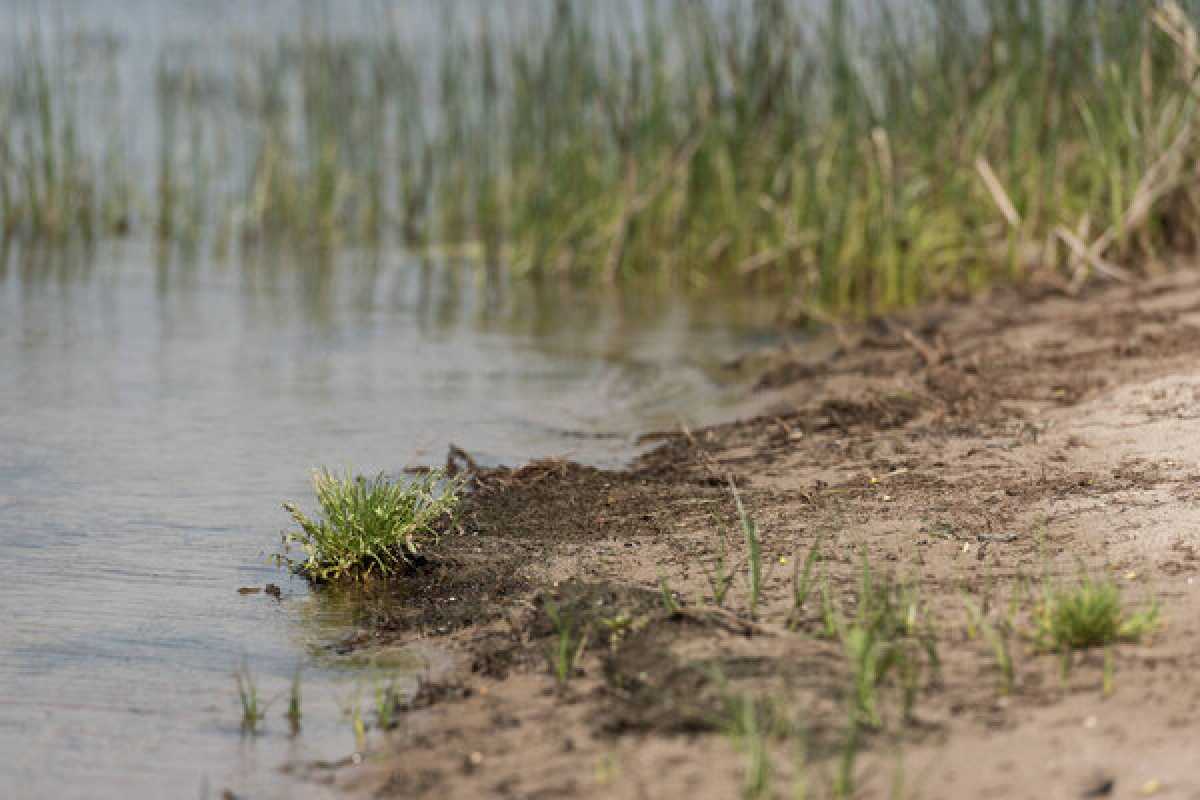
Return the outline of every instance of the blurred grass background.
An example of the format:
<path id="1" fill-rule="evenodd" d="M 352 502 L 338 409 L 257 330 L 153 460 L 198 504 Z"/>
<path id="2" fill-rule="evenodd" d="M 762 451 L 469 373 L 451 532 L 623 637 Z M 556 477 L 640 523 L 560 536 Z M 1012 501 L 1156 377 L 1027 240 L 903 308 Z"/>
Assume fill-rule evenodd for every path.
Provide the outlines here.
<path id="1" fill-rule="evenodd" d="M 491 274 L 609 284 L 642 281 L 686 290 L 763 292 L 785 298 L 791 315 L 866 314 L 1037 276 L 1076 289 L 1091 277 L 1125 281 L 1166 269 L 1200 242 L 1200 152 L 1195 127 L 1199 57 L 1192 4 L 1111 0 L 1001 0 L 973 5 L 950 0 L 850 3 L 845 0 L 651 0 L 601 14 L 586 0 L 539 3 L 540 13 L 508 13 L 530 2 L 489 3 L 469 25 L 444 14 L 435 47 L 415 46 L 393 15 L 368 36 L 336 32 L 313 13 L 300 33 L 230 49 L 232 68 L 216 74 L 173 52 L 161 52 L 143 117 L 123 115 L 117 70 L 81 81 L 68 43 L 32 30 L 3 61 L 0 76 L 0 232 L 25 246 L 62 246 L 133 234 L 219 255 L 265 243 L 322 249 L 402 247 L 464 260 Z M 144 164 L 128 152 L 132 130 L 149 126 L 157 133 L 154 157 Z"/>

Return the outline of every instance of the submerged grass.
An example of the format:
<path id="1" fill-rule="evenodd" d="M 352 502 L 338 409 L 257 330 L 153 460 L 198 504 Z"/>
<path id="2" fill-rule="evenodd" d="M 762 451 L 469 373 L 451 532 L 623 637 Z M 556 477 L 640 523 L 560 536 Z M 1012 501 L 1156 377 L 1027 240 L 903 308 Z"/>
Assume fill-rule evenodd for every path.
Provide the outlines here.
<path id="1" fill-rule="evenodd" d="M 290 734 L 294 737 L 300 734 L 303 716 L 302 705 L 302 692 L 301 688 L 302 670 L 298 667 L 293 676 L 289 689 L 286 717 L 288 721 Z"/>
<path id="2" fill-rule="evenodd" d="M 341 701 L 342 715 L 349 723 L 354 736 L 356 753 L 362 753 L 366 750 L 367 738 L 367 725 L 362 712 L 362 699 L 361 686 L 356 688 Z"/>
<path id="3" fill-rule="evenodd" d="M 1137 269 L 1152 271 L 1200 245 L 1200 190 L 1190 178 L 1199 162 L 1195 4 L 1035 0 L 967 5 L 942 0 L 690 2 L 648 0 L 614 11 L 606 4 L 561 0 L 530 14 L 514 14 L 515 2 L 493 4 L 469 31 L 449 14 L 434 48 L 381 24 L 372 36 L 347 37 L 308 23 L 300 35 L 242 50 L 236 86 L 162 66 L 157 183 L 142 204 L 163 236 L 194 238 L 201 222 L 246 240 L 278 235 L 334 244 L 438 245 L 516 274 L 556 274 L 609 282 L 638 275 L 676 278 L 693 287 L 739 284 L 783 294 L 798 313 L 818 307 L 849 313 L 883 309 L 1053 269 L 1078 282 L 1093 273 L 1124 281 Z M 7 230 L 38 239 L 98 228 L 99 208 L 130 208 L 128 181 L 105 182 L 110 160 L 80 143 L 79 131 L 98 127 L 71 102 L 65 63 L 38 52 L 10 64 L 16 88 L 0 105 L 0 210 Z"/>
<path id="4" fill-rule="evenodd" d="M 91 239 L 95 226 L 96 164 L 86 156 L 80 140 L 79 112 L 73 87 L 51 73 L 42 43 L 36 39 L 10 53 L 10 72 L 0 99 L 0 229 L 6 235 L 19 232 L 38 239 L 58 242 L 73 237 Z"/>
<path id="5" fill-rule="evenodd" d="M 376 726 L 381 730 L 391 730 L 399 725 L 399 713 L 402 709 L 407 696 L 405 691 L 399 684 L 395 677 L 385 683 L 375 683 L 375 714 Z"/>
<path id="6" fill-rule="evenodd" d="M 403 481 L 392 481 L 382 474 L 372 478 L 348 475 L 339 476 L 327 470 L 317 470 L 313 476 L 313 484 L 322 517 L 314 520 L 303 513 L 292 502 L 283 504 L 300 529 L 284 535 L 285 545 L 298 545 L 305 555 L 303 559 L 280 558 L 291 567 L 314 580 L 325 581 L 376 574 L 387 577 L 418 552 L 420 540 L 437 537 L 436 525 L 454 513 L 461 485 L 435 470 Z"/>
<path id="7" fill-rule="evenodd" d="M 244 734 L 255 735 L 258 731 L 258 725 L 265 715 L 265 709 L 261 703 L 256 683 L 247 663 L 243 662 L 234 674 L 241 711 L 241 728 Z"/>

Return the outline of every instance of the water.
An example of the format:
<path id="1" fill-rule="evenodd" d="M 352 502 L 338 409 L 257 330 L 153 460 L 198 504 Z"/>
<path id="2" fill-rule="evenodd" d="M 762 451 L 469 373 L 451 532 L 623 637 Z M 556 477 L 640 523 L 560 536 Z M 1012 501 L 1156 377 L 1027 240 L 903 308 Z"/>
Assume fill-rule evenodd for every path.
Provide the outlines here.
<path id="1" fill-rule="evenodd" d="M 309 501 L 308 470 L 319 465 L 394 473 L 414 463 L 437 464 L 454 442 L 486 465 L 556 455 L 612 467 L 631 457 L 637 432 L 715 420 L 741 392 L 718 365 L 769 336 L 754 305 L 696 305 L 667 294 L 577 292 L 553 282 L 497 287 L 473 270 L 426 264 L 399 252 L 299 258 L 275 250 L 225 260 L 167 258 L 137 241 L 68 257 L 0 249 L 0 709 L 0 796 L 7 798 L 218 797 L 225 788 L 256 798 L 327 796 L 325 787 L 279 771 L 285 764 L 341 759 L 357 747 L 345 708 L 372 705 L 374 686 L 395 676 L 407 684 L 446 665 L 435 645 L 394 653 L 370 666 L 335 655 L 331 646 L 354 631 L 354 614 L 277 571 L 268 559 L 288 521 L 282 500 Z M 90 137 L 84 146 L 104 149 L 113 119 L 138 120 L 121 136 L 132 173 L 149 186 L 156 152 L 155 67 L 168 51 L 219 68 L 250 44 L 272 45 L 322 6 L 298 1 L 184 3 L 153 0 L 0 0 L 0 43 L 27 39 L 36 22 L 58 63 L 78 74 Z M 370 31 L 383 14 L 414 39 L 425 40 L 441 26 L 433 3 L 361 1 L 343 3 L 320 24 L 351 33 Z M 244 662 L 270 704 L 261 736 L 242 737 L 233 673 Z M 303 668 L 304 731 L 291 739 L 284 716 L 288 684 Z M 487 0 L 456 0 L 455 10 L 468 24 Z M 283 597 L 237 592 L 279 583 Z M 116 96 L 105 90 L 114 69 Z"/>
<path id="2" fill-rule="evenodd" d="M 266 561 L 287 521 L 282 499 L 310 500 L 306 473 L 319 464 L 395 472 L 412 463 L 438 463 L 451 441 L 492 464 L 553 455 L 612 465 L 630 457 L 636 432 L 711 418 L 735 392 L 715 366 L 759 339 L 763 332 L 677 301 L 573 293 L 556 286 L 491 292 L 469 272 L 423 265 L 400 254 L 378 258 L 345 254 L 330 265 L 276 257 L 236 265 L 210 261 L 159 266 L 150 247 L 107 247 L 80 264 L 10 252 L 0 266 L 0 607 L 0 783 L 5 797 L 216 797 L 225 787 L 257 797 L 324 797 L 322 787 L 277 772 L 285 762 L 345 757 L 356 745 L 342 710 L 359 690 L 369 705 L 372 682 L 395 672 L 408 677 L 439 666 L 435 648 L 402 654 L 395 665 L 366 670 L 342 662 L 327 646 L 352 631 L 352 621 Z M 287 737 L 284 697 L 271 704 L 262 737 L 243 739 L 232 674 L 244 658 L 268 699 L 284 694 L 294 669 L 304 666 L 305 730 L 295 741 Z M 235 591 L 270 582 L 281 585 L 282 599 Z"/>

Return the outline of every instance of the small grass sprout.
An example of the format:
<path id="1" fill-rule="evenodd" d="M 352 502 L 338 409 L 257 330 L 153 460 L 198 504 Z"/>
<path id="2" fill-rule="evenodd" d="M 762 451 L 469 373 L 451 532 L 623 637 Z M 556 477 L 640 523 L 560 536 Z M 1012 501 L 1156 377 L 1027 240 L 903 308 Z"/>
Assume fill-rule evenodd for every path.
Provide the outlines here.
<path id="1" fill-rule="evenodd" d="M 755 615 L 761 599 L 763 580 L 761 542 L 757 525 L 747 512 L 742 502 L 740 494 L 731 477 L 730 483 L 746 547 L 748 563 L 748 584 L 751 616 Z"/>
<path id="2" fill-rule="evenodd" d="M 1009 638 L 1011 628 L 1006 625 L 1000 630 L 990 622 L 980 609 L 970 598 L 963 597 L 968 616 L 968 632 L 971 639 L 980 634 L 991 650 L 1001 675 L 1001 694 L 1011 694 L 1015 685 L 1015 668 Z"/>
<path id="3" fill-rule="evenodd" d="M 820 587 L 822 629 L 820 633 L 821 638 L 831 639 L 836 638 L 842 625 L 842 621 L 833 600 L 833 592 L 828 574 L 823 574 Z"/>
<path id="4" fill-rule="evenodd" d="M 670 614 L 674 614 L 680 611 L 680 603 L 677 597 L 677 593 L 672 590 L 667 579 L 664 575 L 659 574 L 659 583 L 660 595 L 664 610 Z"/>
<path id="5" fill-rule="evenodd" d="M 290 567 L 316 581 L 330 581 L 349 577 L 388 576 L 416 554 L 421 539 L 437 537 L 437 523 L 453 513 L 458 503 L 461 483 L 447 478 L 441 471 L 435 470 L 401 481 L 391 481 L 382 473 L 372 478 L 349 475 L 341 476 L 322 468 L 313 473 L 313 485 L 322 514 L 320 519 L 309 518 L 292 503 L 283 503 L 300 529 L 284 534 L 285 545 L 298 545 L 306 557 L 298 560 L 282 557 Z"/>
<path id="6" fill-rule="evenodd" d="M 361 687 L 356 687 L 354 691 L 341 702 L 343 716 L 349 720 L 355 739 L 355 751 L 361 753 L 366 750 L 367 725 L 362 713 L 362 706 Z"/>
<path id="7" fill-rule="evenodd" d="M 807 742 L 804 737 L 797 737 L 794 760 L 794 770 L 791 795 L 794 800 L 810 800 L 809 758 Z"/>
<path id="8" fill-rule="evenodd" d="M 635 627 L 636 621 L 634 617 L 627 613 L 623 612 L 619 612 L 613 616 L 605 618 L 601 617 L 598 621 L 602 628 L 608 632 L 609 641 L 613 646 L 620 641 L 627 633 Z"/>
<path id="9" fill-rule="evenodd" d="M 820 558 L 820 541 L 816 541 L 813 545 L 802 564 L 798 559 L 795 563 L 793 577 L 793 606 L 789 626 L 793 630 L 800 624 L 800 616 L 815 586 L 814 573 L 816 565 Z"/>
<path id="10" fill-rule="evenodd" d="M 380 730 L 391 730 L 398 725 L 398 714 L 404 702 L 406 695 L 395 679 L 375 685 L 376 725 Z"/>
<path id="11" fill-rule="evenodd" d="M 565 687 L 573 676 L 578 662 L 587 646 L 589 637 L 587 631 L 579 632 L 577 624 L 573 617 L 559 608 L 554 602 L 547 600 L 544 609 L 555 631 L 555 640 L 548 653 L 548 659 L 551 671 L 561 689 Z"/>
<path id="12" fill-rule="evenodd" d="M 903 713 L 906 718 L 910 717 L 921 683 L 922 674 L 926 668 L 936 675 L 940 667 L 935 638 L 929 629 L 922 603 L 914 587 L 889 578 L 876 578 L 864 553 L 856 610 L 852 619 L 846 620 L 832 605 L 826 592 L 826 625 L 836 628 L 851 672 L 851 683 L 848 691 L 852 716 L 858 724 L 876 729 L 884 724 L 879 710 L 878 689 L 894 675 L 903 688 Z"/>
<path id="13" fill-rule="evenodd" d="M 714 668 L 710 676 L 721 688 L 721 709 L 717 723 L 735 747 L 745 755 L 746 761 L 741 797 L 752 800 L 774 796 L 771 787 L 773 772 L 769 743 L 772 738 L 789 738 L 795 730 L 788 722 L 780 704 L 770 697 L 760 697 L 731 690 L 724 675 Z"/>
<path id="14" fill-rule="evenodd" d="M 732 568 L 729 563 L 728 539 L 724 528 L 718 528 L 718 535 L 719 549 L 714 565 L 711 569 L 701 561 L 701 567 L 705 574 L 711 589 L 713 601 L 718 608 L 722 607 L 739 569 L 741 565 Z"/>
<path id="15" fill-rule="evenodd" d="M 854 796 L 856 789 L 857 761 L 861 746 L 862 726 L 861 722 L 856 715 L 851 714 L 848 721 L 838 763 L 838 768 L 833 780 L 832 795 L 837 800 L 846 800 Z"/>
<path id="16" fill-rule="evenodd" d="M 257 687 L 248 665 L 244 661 L 234 674 L 240 704 L 242 712 L 241 725 L 243 733 L 253 735 L 257 733 L 259 723 L 265 715 L 265 709 L 261 703 Z"/>
<path id="17" fill-rule="evenodd" d="M 289 725 L 289 731 L 292 736 L 298 735 L 301 729 L 302 715 L 301 670 L 297 669 L 293 676 L 289 691 L 289 701 L 286 715 Z"/>
<path id="18" fill-rule="evenodd" d="M 736 718 L 731 727 L 730 735 L 745 754 L 747 759 L 742 792 L 742 796 L 748 800 L 755 800 L 769 796 L 772 772 L 767 741 L 758 705 L 754 700 L 742 697 L 736 705 Z"/>

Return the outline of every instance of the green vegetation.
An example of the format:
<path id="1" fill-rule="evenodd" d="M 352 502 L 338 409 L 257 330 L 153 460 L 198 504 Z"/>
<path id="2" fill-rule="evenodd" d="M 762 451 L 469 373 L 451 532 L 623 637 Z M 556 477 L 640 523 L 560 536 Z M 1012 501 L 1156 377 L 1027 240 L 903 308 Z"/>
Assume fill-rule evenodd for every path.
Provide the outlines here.
<path id="1" fill-rule="evenodd" d="M 964 596 L 964 603 L 968 616 L 968 635 L 973 638 L 980 633 L 991 650 L 998 669 L 1001 674 L 1001 684 L 1000 689 L 1002 694 L 1011 694 L 1015 686 L 1016 674 L 1010 639 L 1012 630 L 1011 620 L 1007 620 L 999 628 L 991 623 L 974 602 Z"/>
<path id="2" fill-rule="evenodd" d="M 830 775 L 825 775 L 828 797 L 853 797 L 856 790 L 858 756 L 868 735 L 885 727 L 882 693 L 885 687 L 895 687 L 903 722 L 909 722 L 920 690 L 940 672 L 935 627 L 913 584 L 874 572 L 864 552 L 857 590 L 852 598 L 836 603 L 827 575 L 821 583 L 823 629 L 841 644 L 846 667 L 846 714 Z M 786 720 L 778 703 L 732 691 L 723 676 L 717 672 L 713 678 L 721 688 L 721 728 L 746 758 L 743 797 L 772 797 L 771 739 L 790 739 L 800 745 L 792 777 L 796 796 L 808 796 L 813 763 L 801 727 Z M 816 584 L 813 573 L 821 558 L 819 541 L 796 569 L 796 595 L 789 628 L 796 630 L 802 621 L 799 614 Z M 835 754 L 828 750 L 822 760 Z M 902 781 L 902 772 L 897 772 L 897 781 Z"/>
<path id="3" fill-rule="evenodd" d="M 1098 579 L 1085 575 L 1072 584 L 1048 586 L 1035 612 L 1036 640 L 1041 647 L 1068 655 L 1071 651 L 1106 646 L 1121 641 L 1135 641 L 1157 629 L 1159 622 L 1158 603 L 1152 603 L 1146 608 L 1132 613 L 1125 609 L 1119 587 L 1110 579 Z"/>
<path id="4" fill-rule="evenodd" d="M 259 723 L 265 715 L 265 710 L 260 701 L 256 684 L 247 664 L 244 662 L 234 674 L 239 700 L 242 712 L 241 721 L 241 726 L 243 733 L 252 735 L 257 733 Z"/>
<path id="5" fill-rule="evenodd" d="M 905 719 L 910 715 L 919 689 L 923 669 L 935 673 L 939 667 L 936 643 L 915 587 L 887 578 L 876 578 L 864 553 L 855 613 L 848 620 L 836 609 L 830 612 L 850 670 L 852 715 L 857 724 L 872 728 L 880 727 L 883 723 L 879 708 L 878 688 L 894 675 L 903 687 L 903 708 Z"/>
<path id="6" fill-rule="evenodd" d="M 730 478 L 730 483 L 746 548 L 748 567 L 747 577 L 750 612 L 752 618 L 756 613 L 761 599 L 763 579 L 761 542 L 757 525 L 745 509 L 736 486 Z"/>
<path id="7" fill-rule="evenodd" d="M 37 239 L 59 241 L 74 233 L 90 238 L 95 226 L 96 165 L 84 154 L 79 137 L 80 124 L 74 94 L 70 86 L 51 75 L 39 42 L 36 46 L 11 53 L 12 72 L 0 86 L 0 170 L 0 231 L 6 235 L 20 230 Z"/>
<path id="8" fill-rule="evenodd" d="M 550 671 L 554 676 L 560 689 L 564 689 L 575 674 L 576 667 L 589 641 L 589 631 L 582 629 L 572 614 L 559 608 L 557 604 L 550 600 L 545 600 L 544 610 L 553 627 L 555 636 L 547 655 Z"/>
<path id="9" fill-rule="evenodd" d="M 367 726 L 362 713 L 362 706 L 361 687 L 357 687 L 341 703 L 343 716 L 348 720 L 354 735 L 355 745 L 355 751 L 361 753 L 365 751 L 367 739 Z"/>
<path id="10" fill-rule="evenodd" d="M 1115 658 L 1112 646 L 1107 646 L 1105 650 L 1103 670 L 1102 689 L 1102 693 L 1104 697 L 1108 697 L 1112 695 L 1115 690 Z"/>
<path id="11" fill-rule="evenodd" d="M 789 628 L 794 629 L 798 625 L 799 619 L 815 586 L 815 567 L 821 557 L 820 548 L 820 539 L 812 545 L 802 565 L 799 559 L 795 561 L 793 576 L 793 605 L 791 615 L 789 619 Z"/>
<path id="12" fill-rule="evenodd" d="M 975 602 L 964 594 L 963 601 L 967 616 L 966 634 L 971 640 L 981 636 L 990 650 L 1001 679 L 999 689 L 1002 694 L 1011 694 L 1016 688 L 1016 660 L 1014 640 L 1018 635 L 1029 642 L 1035 652 L 1060 654 L 1063 677 L 1068 675 L 1074 653 L 1094 648 L 1104 648 L 1103 692 L 1106 696 L 1113 691 L 1114 648 L 1118 643 L 1137 641 L 1157 630 L 1161 624 L 1159 603 L 1152 602 L 1140 610 L 1128 610 L 1117 585 L 1111 578 L 1095 578 L 1084 574 L 1071 583 L 1063 583 L 1047 574 L 1041 579 L 1042 585 L 1039 591 L 1030 593 L 1019 584 L 1015 587 L 1005 614 L 996 622 Z"/>
<path id="13" fill-rule="evenodd" d="M 757 800 L 771 796 L 772 767 L 768 739 L 773 734 L 787 734 L 787 728 L 774 705 L 744 694 L 738 694 L 727 691 L 722 695 L 723 711 L 722 725 L 725 733 L 739 750 L 745 754 L 747 760 L 742 795 L 747 800 Z"/>
<path id="14" fill-rule="evenodd" d="M 376 726 L 381 730 L 391 730 L 399 724 L 398 715 L 406 699 L 406 693 L 395 678 L 383 683 L 376 683 L 375 688 L 375 698 Z"/>
<path id="15" fill-rule="evenodd" d="M 861 747 L 862 726 L 853 714 L 845 729 L 843 744 L 841 748 L 837 771 L 834 777 L 832 789 L 833 796 L 839 800 L 853 797 L 855 793 L 857 774 L 856 766 Z"/>
<path id="16" fill-rule="evenodd" d="M 790 630 L 831 640 L 810 642 L 814 656 L 835 655 L 839 661 L 833 686 L 844 710 L 831 716 L 824 702 L 827 686 L 811 680 L 815 665 L 803 664 L 794 674 L 786 664 L 802 650 L 788 646 L 777 667 L 766 668 L 740 654 L 727 660 L 740 673 L 734 681 L 727 678 L 721 661 L 691 661 L 688 667 L 703 670 L 717 694 L 710 720 L 744 757 L 742 797 L 776 797 L 781 778 L 790 777 L 795 797 L 812 795 L 852 798 L 859 789 L 861 754 L 877 750 L 880 738 L 895 736 L 900 747 L 925 691 L 940 687 L 943 668 L 938 645 L 964 634 L 986 643 L 999 674 L 998 692 L 1007 696 L 1017 691 L 1017 647 L 1024 641 L 1034 655 L 1054 650 L 1069 655 L 1087 647 L 1104 647 L 1102 692 L 1106 697 L 1114 691 L 1115 644 L 1141 638 L 1157 628 L 1160 618 L 1157 603 L 1137 611 L 1126 610 L 1115 582 L 1082 577 L 1069 585 L 1050 577 L 1049 564 L 1035 591 L 1019 573 L 1008 586 L 1005 603 L 993 605 L 995 586 L 990 572 L 979 585 L 980 598 L 963 593 L 966 627 L 948 631 L 920 592 L 918 582 L 876 569 L 864 548 L 856 581 L 837 582 L 838 565 L 851 563 L 843 556 L 824 547 L 819 537 L 794 565 L 792 600 L 784 628 L 771 627 L 770 613 L 753 635 L 780 637 Z M 575 626 L 552 606 L 546 608 L 558 637 L 550 661 L 561 685 L 572 673 L 584 646 Z M 716 589 L 727 584 L 729 553 L 722 543 L 715 572 L 704 570 L 713 592 L 710 602 L 719 607 L 725 596 Z M 816 691 L 807 728 L 781 712 L 781 698 L 792 701 Z M 736 489 L 733 493 L 751 563 L 759 547 L 757 531 Z M 892 788 L 893 796 L 905 796 L 905 769 L 899 753 Z M 660 574 L 659 587 L 663 605 L 670 611 L 675 595 Z M 795 763 L 785 764 L 776 758 L 785 744 L 796 751 Z M 748 622 L 757 604 L 751 598 L 735 613 Z M 615 635 L 609 642 L 614 651 L 623 645 Z M 622 616 L 620 627 L 638 626 Z M 775 605 L 772 610 L 782 617 L 785 610 Z"/>
<path id="17" fill-rule="evenodd" d="M 1200 195 L 1191 176 L 1200 160 L 1192 4 L 1040 1 L 977 4 L 975 13 L 943 0 L 871 4 L 869 25 L 849 1 L 760 0 L 736 4 L 647 0 L 633 13 L 605 13 L 584 0 L 561 0 L 530 16 L 491 11 L 506 22 L 460 29 L 449 13 L 435 49 L 413 42 L 385 25 L 366 38 L 335 35 L 309 23 L 301 36 L 238 50 L 237 84 L 175 58 L 160 58 L 153 102 L 159 120 L 156 176 L 148 192 L 116 146 L 139 120 L 95 120 L 80 110 L 68 61 L 36 36 L 8 64 L 0 108 L 0 218 L 7 233 L 39 241 L 120 233 L 144 214 L 166 240 L 252 241 L 279 236 L 322 244 L 431 246 L 521 275 L 566 275 L 604 283 L 643 275 L 698 289 L 730 284 L 782 293 L 796 313 L 822 308 L 846 313 L 883 309 L 1052 269 L 1078 282 L 1092 273 L 1125 280 L 1136 270 L 1152 271 L 1200 243 Z M 82 143 L 80 130 L 105 132 Z"/>
<path id="18" fill-rule="evenodd" d="M 421 539 L 437 537 L 436 525 L 452 514 L 457 506 L 461 484 L 446 478 L 442 472 L 435 470 L 401 481 L 391 481 L 382 474 L 370 479 L 360 476 L 338 476 L 327 470 L 317 470 L 313 476 L 313 485 L 323 518 L 312 520 L 291 503 L 285 503 L 283 508 L 291 514 L 300 529 L 284 535 L 285 545 L 297 544 L 306 556 L 301 561 L 282 556 L 290 567 L 315 580 L 326 581 L 350 577 L 364 577 L 374 574 L 388 576 L 416 554 Z"/>
<path id="19" fill-rule="evenodd" d="M 296 736 L 301 732 L 302 714 L 301 669 L 297 668 L 290 683 L 288 708 L 286 714 L 289 726 L 291 736 Z"/>
<path id="20" fill-rule="evenodd" d="M 666 577 L 660 573 L 659 578 L 659 583 L 660 595 L 663 607 L 666 612 L 673 614 L 680 610 L 680 604 L 676 593 L 672 590 Z"/>
<path id="21" fill-rule="evenodd" d="M 728 538 L 723 527 L 718 527 L 718 552 L 711 568 L 702 562 L 700 566 L 705 575 L 710 587 L 713 603 L 719 608 L 723 607 L 725 600 L 741 565 L 731 567 L 729 563 L 729 553 Z"/>

